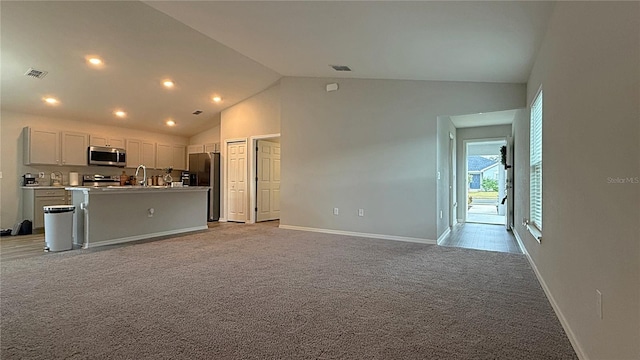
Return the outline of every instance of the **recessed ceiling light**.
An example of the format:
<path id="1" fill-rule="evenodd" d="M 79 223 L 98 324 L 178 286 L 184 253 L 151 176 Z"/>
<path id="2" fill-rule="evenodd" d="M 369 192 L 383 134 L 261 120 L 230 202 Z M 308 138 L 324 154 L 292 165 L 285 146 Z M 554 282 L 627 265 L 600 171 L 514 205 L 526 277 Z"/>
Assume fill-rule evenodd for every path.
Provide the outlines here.
<path id="1" fill-rule="evenodd" d="M 102 59 L 94 55 L 88 55 L 84 57 L 86 58 L 85 59 L 90 66 L 97 68 L 104 66 L 104 63 Z"/>
<path id="2" fill-rule="evenodd" d="M 174 126 L 177 124 L 172 120 L 167 120 L 166 123 L 169 126 Z"/>
<path id="3" fill-rule="evenodd" d="M 168 88 L 173 88 L 174 86 L 174 82 L 170 80 L 165 80 L 164 82 L 163 80 L 163 85 Z"/>
<path id="4" fill-rule="evenodd" d="M 53 105 L 55 105 L 59 103 L 59 101 L 55 98 L 51 97 L 47 97 L 43 99 L 46 103 Z"/>
<path id="5" fill-rule="evenodd" d="M 219 102 L 223 99 L 219 96 L 215 96 L 211 99 L 215 102 Z"/>
<path id="6" fill-rule="evenodd" d="M 122 118 L 126 117 L 126 112 L 119 110 L 117 111 L 114 112 L 114 113 L 117 117 L 121 117 Z"/>

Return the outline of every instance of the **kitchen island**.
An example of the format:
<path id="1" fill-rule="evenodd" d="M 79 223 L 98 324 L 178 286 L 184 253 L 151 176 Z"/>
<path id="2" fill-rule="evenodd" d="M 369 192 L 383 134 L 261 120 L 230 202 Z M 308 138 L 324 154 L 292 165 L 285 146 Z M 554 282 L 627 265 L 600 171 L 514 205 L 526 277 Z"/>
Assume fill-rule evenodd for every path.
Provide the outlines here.
<path id="1" fill-rule="evenodd" d="M 111 186 L 107 187 L 65 187 L 72 194 L 71 203 L 77 208 L 74 217 L 74 244 L 86 248 L 115 244 L 157 237 L 207 229 L 207 194 L 209 187 L 196 186 L 192 187 L 134 186 Z"/>

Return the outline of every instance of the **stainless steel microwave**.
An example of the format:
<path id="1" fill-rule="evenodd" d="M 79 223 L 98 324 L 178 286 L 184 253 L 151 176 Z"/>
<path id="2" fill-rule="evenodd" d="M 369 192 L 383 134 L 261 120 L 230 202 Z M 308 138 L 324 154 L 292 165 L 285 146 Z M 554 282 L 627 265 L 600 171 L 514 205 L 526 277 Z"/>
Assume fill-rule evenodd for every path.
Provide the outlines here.
<path id="1" fill-rule="evenodd" d="M 90 146 L 88 149 L 88 164 L 91 165 L 114 166 L 119 167 L 124 167 L 126 164 L 126 154 L 125 149 L 119 148 L 104 147 L 94 146 Z"/>

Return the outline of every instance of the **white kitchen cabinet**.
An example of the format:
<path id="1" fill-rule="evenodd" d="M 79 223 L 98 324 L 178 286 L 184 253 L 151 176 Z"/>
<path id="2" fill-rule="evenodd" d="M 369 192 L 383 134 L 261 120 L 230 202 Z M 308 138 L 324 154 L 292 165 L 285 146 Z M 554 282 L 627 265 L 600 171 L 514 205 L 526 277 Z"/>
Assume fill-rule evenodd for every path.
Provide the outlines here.
<path id="1" fill-rule="evenodd" d="M 187 149 L 186 145 L 178 144 L 168 144 L 158 143 L 156 147 L 157 154 L 156 168 L 160 169 L 164 169 L 170 167 L 176 170 L 186 170 L 186 155 Z"/>
<path id="2" fill-rule="evenodd" d="M 85 133 L 40 129 L 28 127 L 23 128 L 24 158 L 24 164 L 29 165 L 33 164 L 87 166 L 87 151 L 89 140 L 89 135 Z"/>
<path id="3" fill-rule="evenodd" d="M 166 144 L 158 143 L 156 146 L 156 164 L 157 168 L 162 169 L 172 166 L 173 158 L 172 146 L 170 144 Z"/>
<path id="4" fill-rule="evenodd" d="M 33 188 L 23 188 L 23 218 L 32 221 L 32 225 L 33 229 L 40 229 L 44 228 L 44 214 L 43 207 L 45 206 L 62 205 L 70 204 L 68 193 L 64 188 L 47 188 L 43 189 Z"/>
<path id="5" fill-rule="evenodd" d="M 88 162 L 87 159 L 87 152 L 89 140 L 89 135 L 85 133 L 71 132 L 65 132 L 67 131 L 61 133 L 61 165 L 87 166 Z"/>
<path id="6" fill-rule="evenodd" d="M 143 163 L 141 161 L 142 145 L 142 141 L 134 139 L 127 139 L 125 148 L 126 154 L 126 167 L 131 168 L 135 168 L 139 165 Z"/>
<path id="7" fill-rule="evenodd" d="M 130 168 L 135 168 L 142 164 L 146 166 L 147 168 L 152 169 L 156 167 L 156 148 L 155 143 L 143 140 L 131 139 L 126 139 L 126 166 Z"/>
<path id="8" fill-rule="evenodd" d="M 142 153 L 141 151 L 142 164 L 150 168 L 157 168 L 156 159 L 156 147 L 155 143 L 147 141 L 143 141 L 142 144 Z"/>
<path id="9" fill-rule="evenodd" d="M 206 143 L 208 144 L 204 144 L 204 151 L 205 153 L 216 152 L 220 152 L 220 148 L 219 143 Z"/>
<path id="10" fill-rule="evenodd" d="M 125 143 L 123 138 L 115 137 L 100 135 L 90 135 L 90 145 L 93 146 L 114 147 L 115 148 L 125 148 Z"/>
<path id="11" fill-rule="evenodd" d="M 187 153 L 189 154 L 202 153 L 204 152 L 204 145 L 188 145 L 187 149 Z"/>
<path id="12" fill-rule="evenodd" d="M 25 127 L 23 130 L 23 139 L 24 149 L 23 154 L 24 158 L 23 161 L 25 165 L 36 164 L 58 165 L 60 162 L 60 147 L 59 132 L 54 130 L 36 129 L 29 127 Z"/>
<path id="13" fill-rule="evenodd" d="M 187 147 L 184 145 L 173 144 L 172 151 L 173 164 L 172 166 L 174 170 L 187 170 L 187 163 L 186 159 L 187 155 Z"/>

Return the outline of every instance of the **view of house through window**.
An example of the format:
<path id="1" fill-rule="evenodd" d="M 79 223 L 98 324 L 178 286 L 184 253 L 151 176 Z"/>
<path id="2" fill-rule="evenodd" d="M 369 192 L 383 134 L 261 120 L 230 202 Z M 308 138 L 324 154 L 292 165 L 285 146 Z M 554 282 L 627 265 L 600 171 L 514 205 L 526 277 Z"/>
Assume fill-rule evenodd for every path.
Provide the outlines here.
<path id="1" fill-rule="evenodd" d="M 506 146 L 506 140 L 492 140 L 490 141 L 481 141 L 467 142 L 467 213 L 466 222 L 494 224 L 505 224 L 506 218 L 506 203 L 502 202 L 506 195 L 506 173 L 505 168 L 501 161 L 501 147 Z"/>

